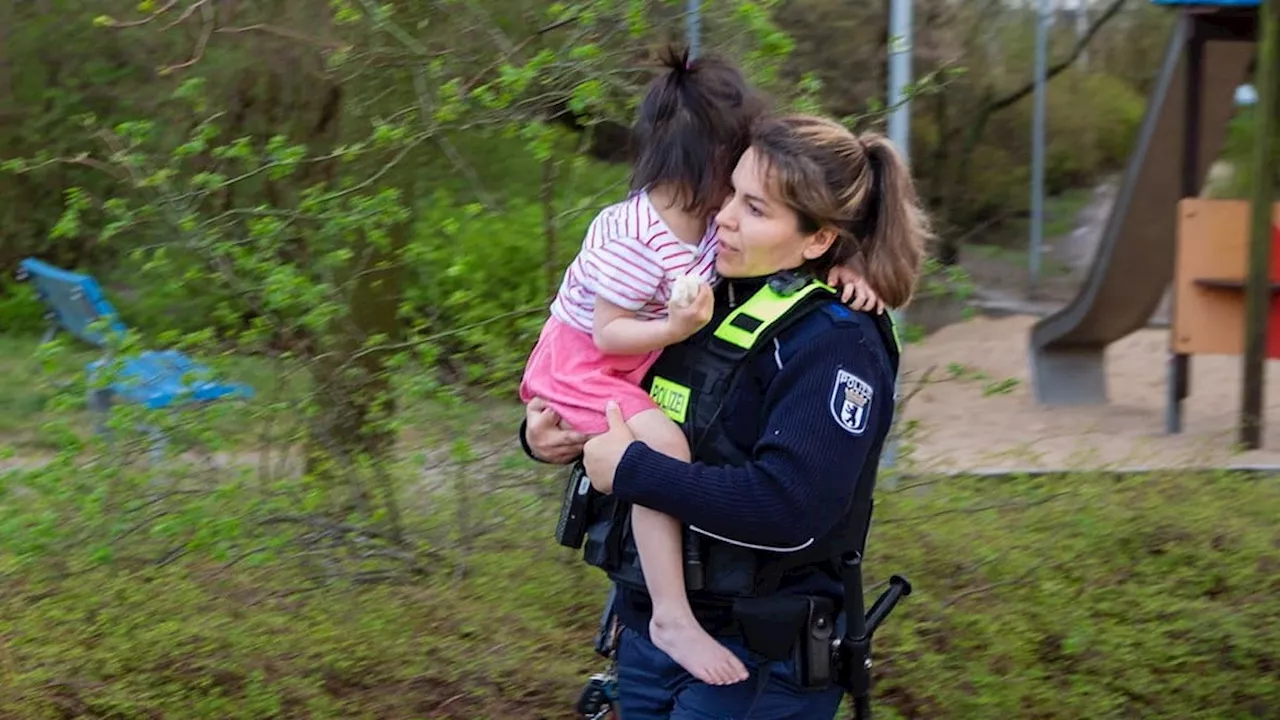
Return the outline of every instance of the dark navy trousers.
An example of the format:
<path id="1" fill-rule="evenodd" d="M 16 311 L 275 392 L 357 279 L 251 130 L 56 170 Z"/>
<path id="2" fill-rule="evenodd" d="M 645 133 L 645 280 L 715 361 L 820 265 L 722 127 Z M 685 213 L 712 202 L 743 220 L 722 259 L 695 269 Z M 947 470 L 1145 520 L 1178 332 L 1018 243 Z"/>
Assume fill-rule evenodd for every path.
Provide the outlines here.
<path id="1" fill-rule="evenodd" d="M 708 686 L 695 679 L 644 636 L 628 628 L 622 628 L 616 648 L 619 700 L 615 712 L 619 720 L 834 720 L 842 698 L 842 690 L 837 686 L 821 691 L 805 691 L 796 686 L 794 662 L 770 662 L 756 656 L 738 642 L 717 638 L 743 661 L 751 675 L 747 680 L 730 686 Z"/>

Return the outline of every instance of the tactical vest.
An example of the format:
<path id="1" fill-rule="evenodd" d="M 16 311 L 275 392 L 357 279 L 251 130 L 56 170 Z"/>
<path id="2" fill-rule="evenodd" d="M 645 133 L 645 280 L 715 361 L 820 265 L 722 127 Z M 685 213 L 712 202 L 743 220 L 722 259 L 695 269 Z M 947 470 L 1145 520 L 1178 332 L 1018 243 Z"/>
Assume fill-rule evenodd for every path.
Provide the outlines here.
<path id="1" fill-rule="evenodd" d="M 725 436 L 721 414 L 725 401 L 735 395 L 737 385 L 761 348 L 771 348 L 774 337 L 829 302 L 839 302 L 830 287 L 813 279 L 797 289 L 769 282 L 712 329 L 708 327 L 682 343 L 666 348 L 642 383 L 659 406 L 686 433 L 694 458 L 707 464 L 743 466 L 750 458 Z M 839 579 L 840 557 L 852 549 L 861 552 L 870 518 L 872 491 L 885 432 L 878 438 L 867 438 L 875 445 L 857 482 L 855 495 L 842 521 L 827 535 L 799 548 L 773 548 L 743 545 L 685 528 L 686 585 L 692 600 L 727 601 L 768 596 L 791 571 L 820 567 Z M 630 504 L 600 495 L 592 512 L 583 548 L 585 561 L 604 570 L 619 585 L 642 591 L 646 589 L 630 527 Z M 899 347 L 894 329 L 887 314 L 874 317 L 896 373 Z M 701 565 L 701 573 L 689 573 L 691 566 Z"/>

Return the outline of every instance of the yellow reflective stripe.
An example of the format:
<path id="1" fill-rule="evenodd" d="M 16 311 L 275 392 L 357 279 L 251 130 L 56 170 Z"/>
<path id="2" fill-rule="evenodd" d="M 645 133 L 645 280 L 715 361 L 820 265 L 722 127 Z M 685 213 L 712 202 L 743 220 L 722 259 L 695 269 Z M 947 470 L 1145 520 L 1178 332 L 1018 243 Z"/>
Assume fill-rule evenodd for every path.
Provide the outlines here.
<path id="1" fill-rule="evenodd" d="M 816 280 L 789 296 L 781 296 L 767 284 L 721 322 L 714 333 L 715 337 L 745 349 L 752 347 L 758 339 L 771 324 L 779 319 L 792 307 L 801 300 L 814 292 L 821 290 L 833 291 L 830 286 Z M 750 330 L 736 326 L 732 323 L 741 315 L 758 321 L 756 327 Z"/>
<path id="2" fill-rule="evenodd" d="M 654 375 L 651 386 L 650 396 L 664 413 L 676 423 L 682 424 L 686 421 L 688 407 L 691 396 L 691 389 L 662 377 Z"/>

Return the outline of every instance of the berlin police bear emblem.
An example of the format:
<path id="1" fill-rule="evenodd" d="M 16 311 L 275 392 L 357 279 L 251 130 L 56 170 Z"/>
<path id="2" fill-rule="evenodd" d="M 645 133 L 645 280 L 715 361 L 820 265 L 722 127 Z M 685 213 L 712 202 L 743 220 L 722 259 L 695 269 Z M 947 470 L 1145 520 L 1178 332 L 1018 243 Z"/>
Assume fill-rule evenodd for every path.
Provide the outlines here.
<path id="1" fill-rule="evenodd" d="M 841 427 L 852 434 L 859 435 L 865 431 L 868 422 L 873 392 L 871 385 L 860 378 L 844 370 L 838 370 L 830 401 L 830 409 L 834 418 Z"/>

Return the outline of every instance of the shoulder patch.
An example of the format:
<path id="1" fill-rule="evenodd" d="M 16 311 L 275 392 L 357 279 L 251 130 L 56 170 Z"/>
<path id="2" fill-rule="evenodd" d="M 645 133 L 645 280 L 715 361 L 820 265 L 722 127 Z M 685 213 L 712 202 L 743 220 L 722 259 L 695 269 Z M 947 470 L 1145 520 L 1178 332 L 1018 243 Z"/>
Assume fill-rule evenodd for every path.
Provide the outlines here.
<path id="1" fill-rule="evenodd" d="M 874 391 L 871 385 L 859 377 L 840 368 L 836 374 L 829 405 L 832 416 L 842 429 L 854 435 L 861 435 L 865 430 L 869 420 Z"/>
<path id="2" fill-rule="evenodd" d="M 825 305 L 801 319 L 791 327 L 786 329 L 779 335 L 780 349 L 777 359 L 782 363 L 788 362 L 793 355 L 834 330 L 842 334 L 841 338 L 854 338 L 853 333 L 861 333 L 864 337 L 872 330 L 862 324 L 871 322 L 869 316 L 845 308 L 847 313 L 841 311 L 837 301 Z"/>

